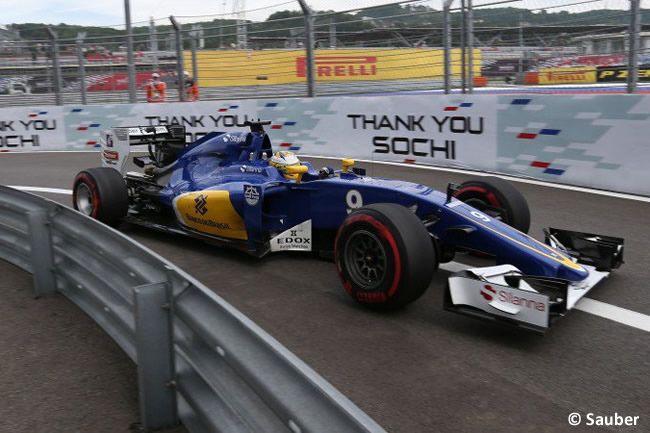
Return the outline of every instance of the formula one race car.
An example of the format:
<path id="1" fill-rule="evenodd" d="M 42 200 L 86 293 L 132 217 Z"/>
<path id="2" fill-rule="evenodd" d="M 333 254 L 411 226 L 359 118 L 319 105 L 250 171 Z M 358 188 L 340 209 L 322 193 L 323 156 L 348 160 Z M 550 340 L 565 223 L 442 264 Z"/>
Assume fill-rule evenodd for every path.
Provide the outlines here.
<path id="1" fill-rule="evenodd" d="M 586 292 L 623 262 L 623 239 L 555 229 L 546 230 L 546 245 L 526 235 L 531 219 L 525 198 L 508 182 L 498 177 L 482 177 L 457 186 L 450 184 L 445 192 L 409 182 L 369 177 L 349 159 L 343 159 L 340 171 L 326 166 L 318 171 L 289 152 L 274 152 L 263 126 L 271 122 L 245 121 L 251 132 L 213 132 L 188 145 L 183 126 L 118 127 L 102 132 L 102 166 L 81 171 L 74 180 L 73 199 L 74 208 L 111 226 L 124 221 L 172 233 L 178 233 L 237 248 L 259 257 L 275 251 L 309 251 L 333 257 L 344 288 L 355 301 L 379 309 L 398 308 L 418 299 L 428 287 L 439 263 L 453 260 L 456 251 L 472 251 L 495 257 L 496 266 L 470 269 L 451 275 L 445 291 L 445 309 L 543 331 L 574 306 Z M 147 145 L 148 155 L 132 158 L 143 171 L 123 173 L 131 145 Z"/>

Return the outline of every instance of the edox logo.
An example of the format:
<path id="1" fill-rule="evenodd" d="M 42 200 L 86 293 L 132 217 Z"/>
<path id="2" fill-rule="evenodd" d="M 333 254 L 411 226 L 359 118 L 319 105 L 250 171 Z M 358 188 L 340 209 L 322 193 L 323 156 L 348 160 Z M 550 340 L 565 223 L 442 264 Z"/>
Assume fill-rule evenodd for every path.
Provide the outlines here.
<path id="1" fill-rule="evenodd" d="M 207 206 L 206 208 L 207 201 L 207 197 L 206 197 L 202 194 L 201 194 L 194 200 L 196 204 L 195 207 L 195 211 L 201 215 L 203 216 L 207 211 Z"/>

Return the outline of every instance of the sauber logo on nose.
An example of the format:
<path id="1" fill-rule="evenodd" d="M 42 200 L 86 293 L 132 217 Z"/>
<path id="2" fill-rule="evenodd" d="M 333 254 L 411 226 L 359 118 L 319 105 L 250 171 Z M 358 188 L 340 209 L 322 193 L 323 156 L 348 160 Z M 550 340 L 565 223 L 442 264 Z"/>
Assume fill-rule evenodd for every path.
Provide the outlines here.
<path id="1" fill-rule="evenodd" d="M 321 56 L 315 58 L 316 77 L 362 76 L 372 76 L 377 75 L 377 57 L 373 56 Z M 306 72 L 307 68 L 306 57 L 296 57 L 296 73 L 297 77 L 306 77 Z"/>
<path id="2" fill-rule="evenodd" d="M 195 211 L 201 215 L 204 216 L 207 211 L 207 206 L 206 208 L 207 201 L 207 197 L 206 197 L 202 194 L 195 198 L 194 200 L 196 204 L 195 207 Z"/>

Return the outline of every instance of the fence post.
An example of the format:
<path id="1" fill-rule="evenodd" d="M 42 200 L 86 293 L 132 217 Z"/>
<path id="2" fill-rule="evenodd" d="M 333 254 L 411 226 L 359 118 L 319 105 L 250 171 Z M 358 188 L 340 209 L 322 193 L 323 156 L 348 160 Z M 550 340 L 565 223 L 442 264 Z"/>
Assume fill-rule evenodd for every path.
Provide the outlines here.
<path id="1" fill-rule="evenodd" d="M 313 13 L 311 9 L 307 4 L 305 0 L 298 0 L 305 19 L 305 39 L 306 61 L 307 85 L 307 97 L 315 97 L 315 73 L 314 44 L 313 21 Z"/>
<path id="2" fill-rule="evenodd" d="M 451 91 L 451 32 L 450 9 L 453 0 L 446 0 L 443 5 L 442 29 L 443 33 L 444 64 L 444 93 L 448 95 Z"/>
<path id="3" fill-rule="evenodd" d="M 638 76 L 638 52 L 640 48 L 640 12 L 640 0 L 630 0 L 630 13 L 629 40 L 628 68 L 627 87 L 627 93 L 636 93 Z"/>
<path id="4" fill-rule="evenodd" d="M 460 35 L 461 57 L 461 91 L 463 94 L 466 93 L 466 30 L 466 15 L 465 0 L 461 0 L 460 28 Z"/>
<path id="5" fill-rule="evenodd" d="M 129 0 L 124 0 L 126 28 L 127 61 L 128 89 L 129 103 L 133 104 L 137 102 L 136 97 L 136 77 L 133 50 L 133 39 L 131 23 L 130 3 Z"/>
<path id="6" fill-rule="evenodd" d="M 76 39 L 77 46 L 77 50 L 78 68 L 80 85 L 81 95 L 81 101 L 82 105 L 87 105 L 87 91 L 85 83 L 85 60 L 83 52 L 83 41 L 86 36 L 86 32 L 79 32 Z"/>
<path id="7" fill-rule="evenodd" d="M 331 49 L 335 49 L 336 47 L 336 24 L 333 18 L 330 18 L 329 27 L 329 48 Z"/>
<path id="8" fill-rule="evenodd" d="M 192 76 L 197 86 L 198 86 L 198 74 L 197 51 L 197 44 L 199 36 L 199 27 L 193 25 L 192 31 L 190 34 L 190 42 L 192 61 Z"/>
<path id="9" fill-rule="evenodd" d="M 172 327 L 170 299 L 167 283 L 156 283 L 134 287 L 135 304 L 137 364 L 141 418 L 142 425 L 145 431 L 176 424 L 178 420 L 174 374 L 174 350 L 172 334 Z"/>
<path id="10" fill-rule="evenodd" d="M 56 105 L 63 105 L 63 101 L 62 88 L 63 88 L 59 58 L 58 35 L 54 32 L 50 26 L 48 26 L 47 30 L 50 41 L 51 56 L 53 64 L 54 84 L 54 88 L 56 101 Z"/>
<path id="11" fill-rule="evenodd" d="M 179 101 L 185 101 L 185 91 L 184 68 L 184 60 L 183 45 L 181 29 L 181 24 L 172 16 L 169 17 L 174 29 L 176 45 L 177 65 L 176 71 L 177 73 L 177 79 L 179 95 Z"/>
<path id="12" fill-rule="evenodd" d="M 473 64 L 473 50 L 474 46 L 473 35 L 473 13 L 472 0 L 467 0 L 467 37 L 468 59 L 468 84 L 467 82 L 468 89 L 468 93 L 472 94 L 474 85 L 473 81 L 474 77 Z"/>
<path id="13" fill-rule="evenodd" d="M 47 210 L 35 210 L 28 213 L 27 217 L 30 236 L 30 244 L 34 297 L 37 298 L 45 294 L 56 292 L 56 280 L 54 272 L 54 264 L 48 215 Z"/>
<path id="14" fill-rule="evenodd" d="M 525 84 L 523 69 L 523 58 L 525 55 L 525 51 L 523 48 L 524 44 L 523 29 L 523 12 L 519 12 L 519 29 L 518 34 L 520 51 L 521 53 L 518 59 L 518 71 L 516 82 L 518 84 Z"/>
<path id="15" fill-rule="evenodd" d="M 149 27 L 150 39 L 150 48 L 152 52 L 153 60 L 153 71 L 156 72 L 159 70 L 158 57 L 158 46 L 157 35 L 156 31 L 155 24 L 153 17 L 150 17 Z"/>

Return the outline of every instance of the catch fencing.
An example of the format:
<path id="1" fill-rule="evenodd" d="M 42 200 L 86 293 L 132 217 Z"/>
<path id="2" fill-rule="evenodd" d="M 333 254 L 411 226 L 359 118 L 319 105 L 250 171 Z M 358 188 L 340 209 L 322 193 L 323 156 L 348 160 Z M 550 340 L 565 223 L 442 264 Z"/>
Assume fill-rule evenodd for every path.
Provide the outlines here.
<path id="1" fill-rule="evenodd" d="M 137 364 L 142 425 L 147 430 L 182 422 L 190 432 L 385 432 L 382 428 L 288 350 L 225 301 L 175 266 L 118 232 L 73 210 L 37 196 L 0 185 L 0 257 L 34 275 L 34 297 L 58 291 L 71 300 L 99 324 Z"/>
<path id="2" fill-rule="evenodd" d="M 147 101 L 145 88 L 154 71 L 160 74 L 167 87 L 167 101 L 188 100 L 184 70 L 198 83 L 200 99 L 309 96 L 431 90 L 473 93 L 476 86 L 490 86 L 523 93 L 538 85 L 612 86 L 617 84 L 620 91 L 637 92 L 637 83 L 650 82 L 650 24 L 642 24 L 650 11 L 642 8 L 642 0 L 541 0 L 518 7 L 520 2 L 505 0 L 474 1 L 470 0 L 404 0 L 382 5 L 341 11 L 316 11 L 305 0 L 295 0 L 264 7 L 268 13 L 265 19 L 248 19 L 246 14 L 258 17 L 259 9 L 223 11 L 209 16 L 156 18 L 148 22 L 134 23 L 130 33 L 122 26 L 90 28 L 75 35 L 67 28 L 16 26 L 0 32 L 6 41 L 0 48 L 0 105 L 132 103 Z"/>

